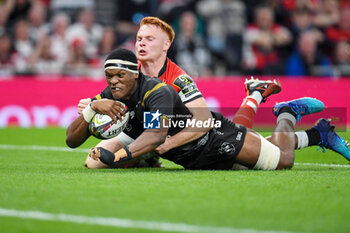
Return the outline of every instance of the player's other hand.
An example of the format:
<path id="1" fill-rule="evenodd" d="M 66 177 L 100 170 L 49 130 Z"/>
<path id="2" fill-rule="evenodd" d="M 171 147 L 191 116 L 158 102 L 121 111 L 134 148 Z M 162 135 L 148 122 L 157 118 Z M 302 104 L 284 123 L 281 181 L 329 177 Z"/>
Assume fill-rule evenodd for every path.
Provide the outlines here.
<path id="1" fill-rule="evenodd" d="M 81 114 L 82 112 L 87 106 L 91 101 L 91 98 L 87 98 L 85 99 L 81 99 L 78 104 L 78 114 Z"/>
<path id="2" fill-rule="evenodd" d="M 94 147 L 90 149 L 89 152 L 89 157 L 90 157 L 95 160 L 98 161 L 100 157 L 100 150 L 99 152 L 98 148 Z"/>
<path id="3" fill-rule="evenodd" d="M 92 102 L 91 107 L 94 111 L 100 113 L 105 114 L 111 117 L 116 124 L 118 119 L 121 121 L 122 121 L 122 117 L 125 116 L 125 107 L 119 102 L 114 100 L 108 99 L 99 99 L 101 100 L 96 100 Z"/>
<path id="4" fill-rule="evenodd" d="M 159 145 L 154 151 L 158 154 L 161 155 L 165 153 L 171 149 L 172 149 L 170 139 L 169 141 L 170 136 L 168 136 L 163 144 Z"/>

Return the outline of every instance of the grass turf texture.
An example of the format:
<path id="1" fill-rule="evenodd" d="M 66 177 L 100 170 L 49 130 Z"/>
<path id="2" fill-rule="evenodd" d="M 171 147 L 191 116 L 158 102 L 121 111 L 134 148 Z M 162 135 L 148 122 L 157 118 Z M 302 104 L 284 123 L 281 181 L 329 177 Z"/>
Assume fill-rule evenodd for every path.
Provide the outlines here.
<path id="1" fill-rule="evenodd" d="M 113 169 L 89 170 L 82 167 L 87 153 L 77 152 L 0 149 L 0 208 L 8 209 L 41 211 L 55 214 L 62 213 L 76 215 L 122 218 L 136 220 L 182 223 L 201 226 L 230 227 L 236 229 L 244 229 L 303 232 L 350 232 L 350 167 L 322 167 L 314 165 L 296 165 L 292 170 L 278 171 L 186 171 L 171 162 L 163 161 L 165 168 L 157 169 Z M 0 232 L 152 232 L 144 229 L 124 228 L 15 218 L 0 216 Z M 36 145 L 64 147 L 65 130 L 60 128 L 32 129 L 7 128 L 0 130 L 0 144 L 23 145 Z M 313 147 L 296 152 L 296 163 L 350 164 L 342 157 L 330 151 L 323 153 Z M 89 148 L 97 143 L 97 139 L 91 138 L 80 148 Z M 341 136 L 350 138 L 350 132 L 340 132 Z"/>

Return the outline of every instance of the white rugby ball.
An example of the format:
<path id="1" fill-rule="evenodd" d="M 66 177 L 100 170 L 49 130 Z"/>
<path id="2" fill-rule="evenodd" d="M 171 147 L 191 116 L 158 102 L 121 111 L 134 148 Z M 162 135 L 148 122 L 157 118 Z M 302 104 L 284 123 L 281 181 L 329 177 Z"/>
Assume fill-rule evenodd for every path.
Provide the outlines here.
<path id="1" fill-rule="evenodd" d="M 113 122 L 112 118 L 107 115 L 98 113 L 96 113 L 92 119 L 89 124 L 89 130 L 91 134 L 97 138 L 102 139 L 107 139 L 112 138 L 118 135 L 126 128 L 129 118 L 129 113 L 128 110 L 122 118 L 122 122 L 118 118 L 117 123 Z"/>

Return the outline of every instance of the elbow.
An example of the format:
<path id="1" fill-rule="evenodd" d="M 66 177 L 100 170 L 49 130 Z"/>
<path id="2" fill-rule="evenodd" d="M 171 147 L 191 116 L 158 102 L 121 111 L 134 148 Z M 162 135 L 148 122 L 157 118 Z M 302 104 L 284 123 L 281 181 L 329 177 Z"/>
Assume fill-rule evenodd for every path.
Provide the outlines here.
<path id="1" fill-rule="evenodd" d="M 72 135 L 73 135 L 71 130 L 70 127 L 71 129 L 70 125 L 67 129 L 66 133 L 66 137 L 65 141 L 67 146 L 70 148 L 74 148 L 76 147 L 74 143 Z"/>
<path id="2" fill-rule="evenodd" d="M 67 137 L 66 140 L 66 145 L 71 148 L 76 148 L 77 146 L 78 145 L 74 144 L 74 142 Z"/>
<path id="3" fill-rule="evenodd" d="M 75 141 L 77 140 L 73 140 L 75 139 L 69 135 L 68 136 L 67 134 L 66 139 L 65 141 L 67 146 L 73 149 L 74 148 L 78 147 L 79 146 L 81 145 Z"/>
<path id="4" fill-rule="evenodd" d="M 79 146 L 84 143 L 86 139 L 90 136 L 88 129 L 88 128 L 84 122 L 82 124 L 83 119 L 82 121 L 81 118 L 82 117 L 78 118 L 67 128 L 66 133 L 66 139 L 65 141 L 68 147 L 73 148 L 75 148 Z M 82 122 L 76 121 L 78 119 Z"/>

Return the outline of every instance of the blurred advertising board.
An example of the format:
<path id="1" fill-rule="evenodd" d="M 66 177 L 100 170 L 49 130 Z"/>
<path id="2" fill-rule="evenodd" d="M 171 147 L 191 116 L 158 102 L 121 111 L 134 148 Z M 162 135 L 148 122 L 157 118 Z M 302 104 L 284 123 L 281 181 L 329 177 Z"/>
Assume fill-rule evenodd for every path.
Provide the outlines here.
<path id="1" fill-rule="evenodd" d="M 93 97 L 105 88 L 106 84 L 104 80 L 95 81 L 95 80 L 71 78 L 64 77 L 52 79 L 43 77 L 38 78 L 32 77 L 17 77 L 15 78 L 0 80 L 0 89 L 2 95 L 0 101 L 0 127 L 16 126 L 25 127 L 41 127 L 54 126 L 67 127 L 70 122 L 77 116 L 77 105 L 80 99 L 89 97 Z M 272 108 L 275 103 L 305 96 L 314 97 L 324 102 L 326 108 L 323 112 L 308 116 L 301 120 L 303 124 L 313 124 L 315 120 L 321 117 L 331 118 L 336 121 L 337 125 L 345 126 L 350 124 L 350 79 L 305 78 L 297 78 L 273 77 L 280 80 L 282 87 L 282 92 L 276 95 L 271 96 L 266 103 L 262 103 L 259 108 L 255 120 L 255 126 L 274 126 L 276 119 L 272 113 Z M 222 112 L 226 117 L 231 118 L 237 110 L 241 104 L 243 99 L 246 95 L 244 89 L 244 77 L 219 78 L 213 77 L 209 78 L 205 78 L 197 78 L 196 83 L 212 110 Z M 261 79 L 267 79 L 271 77 L 261 77 Z"/>

